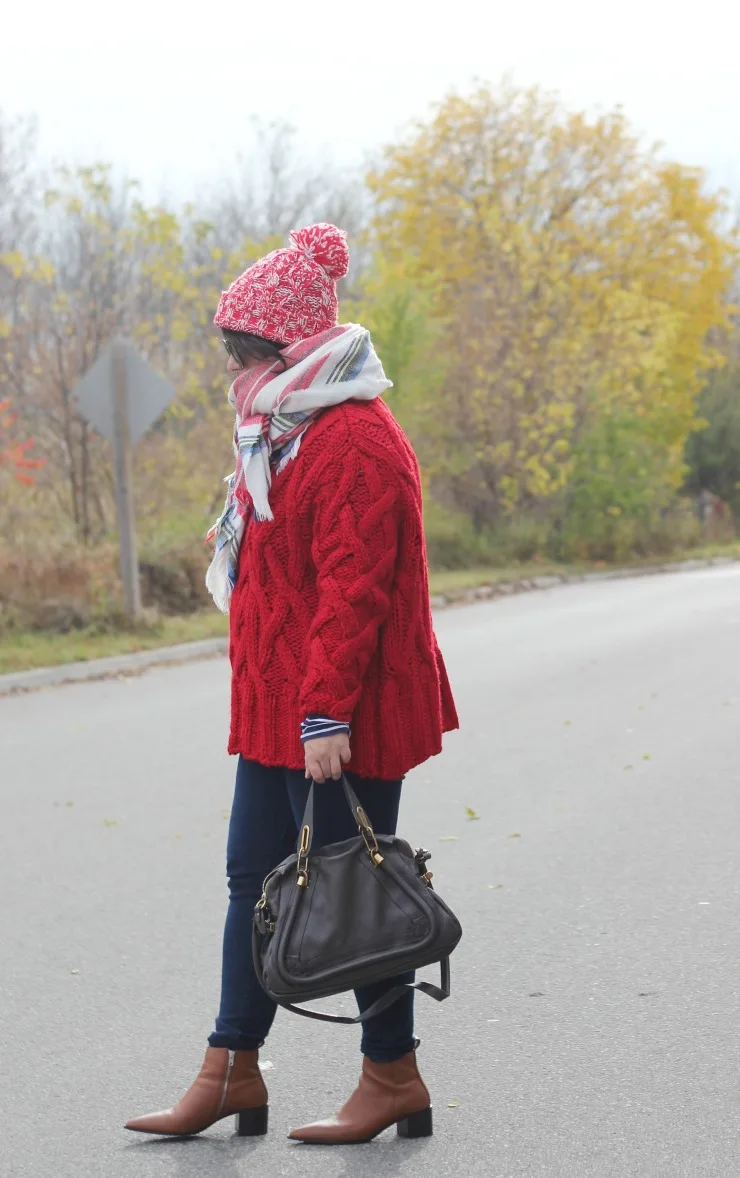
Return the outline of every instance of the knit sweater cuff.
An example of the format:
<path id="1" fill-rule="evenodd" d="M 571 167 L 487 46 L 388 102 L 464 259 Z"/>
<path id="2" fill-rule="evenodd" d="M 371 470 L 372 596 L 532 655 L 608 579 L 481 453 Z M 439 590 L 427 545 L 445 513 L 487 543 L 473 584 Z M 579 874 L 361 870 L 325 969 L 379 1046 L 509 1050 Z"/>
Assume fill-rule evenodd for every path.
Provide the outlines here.
<path id="1" fill-rule="evenodd" d="M 312 715 L 305 718 L 301 725 L 301 740 L 303 744 L 313 740 L 341 734 L 351 735 L 351 728 L 349 724 L 334 720 L 326 716 L 320 715 Z"/>

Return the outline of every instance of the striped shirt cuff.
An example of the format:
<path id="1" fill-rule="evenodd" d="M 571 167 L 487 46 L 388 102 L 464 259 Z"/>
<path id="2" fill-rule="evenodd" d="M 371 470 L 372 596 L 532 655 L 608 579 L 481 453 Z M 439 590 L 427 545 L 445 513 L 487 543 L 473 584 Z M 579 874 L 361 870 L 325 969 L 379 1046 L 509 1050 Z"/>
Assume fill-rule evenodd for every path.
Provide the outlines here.
<path id="1" fill-rule="evenodd" d="M 301 740 L 304 744 L 309 741 L 341 734 L 351 735 L 351 728 L 349 724 L 337 721 L 325 716 L 317 715 L 311 715 L 304 720 L 301 725 Z"/>

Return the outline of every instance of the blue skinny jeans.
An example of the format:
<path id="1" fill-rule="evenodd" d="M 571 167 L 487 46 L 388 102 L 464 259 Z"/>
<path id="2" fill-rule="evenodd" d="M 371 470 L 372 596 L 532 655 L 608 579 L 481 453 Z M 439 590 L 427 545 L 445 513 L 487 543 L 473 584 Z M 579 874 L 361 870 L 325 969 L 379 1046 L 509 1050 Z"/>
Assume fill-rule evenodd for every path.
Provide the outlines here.
<path id="1" fill-rule="evenodd" d="M 220 1010 L 208 1044 L 233 1050 L 253 1050 L 263 1045 L 278 1009 L 259 984 L 253 966 L 251 940 L 252 917 L 266 875 L 295 849 L 310 786 L 301 771 L 265 767 L 240 757 L 228 835 L 227 860 L 229 899 L 224 935 Z M 362 1025 L 361 1051 L 375 1062 L 393 1062 L 415 1048 L 412 991 L 383 1012 Z M 315 789 L 314 848 L 346 839 L 358 833 L 340 783 L 331 781 Z M 364 779 L 351 775 L 352 784 L 377 833 L 390 835 L 396 832 L 402 783 Z M 414 982 L 413 972 L 355 990 L 359 1011 L 365 1010 L 394 984 Z"/>

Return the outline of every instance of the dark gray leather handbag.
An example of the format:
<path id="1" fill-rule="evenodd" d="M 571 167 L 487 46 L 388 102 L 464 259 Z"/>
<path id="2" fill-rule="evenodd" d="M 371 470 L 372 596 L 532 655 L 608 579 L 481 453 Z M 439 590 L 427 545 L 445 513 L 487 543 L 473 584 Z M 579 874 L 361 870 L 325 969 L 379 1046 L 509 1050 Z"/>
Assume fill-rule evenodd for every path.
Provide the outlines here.
<path id="1" fill-rule="evenodd" d="M 376 835 L 348 780 L 343 778 L 344 792 L 358 826 L 359 836 L 323 847 L 312 854 L 314 787 L 310 790 L 296 854 L 285 859 L 265 880 L 262 897 L 256 906 L 253 927 L 254 967 L 262 987 L 276 1003 L 296 1013 L 329 1022 L 349 1024 L 363 1022 L 386 1009 L 411 989 L 423 992 L 440 1002 L 450 996 L 449 956 L 463 935 L 457 918 L 433 889 L 426 850 L 413 851 L 407 842 L 395 836 Z M 393 986 L 384 996 L 357 1017 L 324 1014 L 294 1005 L 365 986 L 433 963 L 441 963 L 441 986 L 426 982 Z"/>

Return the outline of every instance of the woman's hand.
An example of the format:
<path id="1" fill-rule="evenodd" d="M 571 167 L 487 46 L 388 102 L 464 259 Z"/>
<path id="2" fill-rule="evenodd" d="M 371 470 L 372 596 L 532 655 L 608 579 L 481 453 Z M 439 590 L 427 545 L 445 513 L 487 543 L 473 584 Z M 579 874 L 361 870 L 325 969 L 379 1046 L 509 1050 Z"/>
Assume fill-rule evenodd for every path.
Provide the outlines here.
<path id="1" fill-rule="evenodd" d="M 348 735 L 344 733 L 307 741 L 304 746 L 306 770 L 306 777 L 322 785 L 329 777 L 339 781 L 342 775 L 343 767 L 350 762 L 351 757 L 350 740 Z"/>

